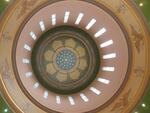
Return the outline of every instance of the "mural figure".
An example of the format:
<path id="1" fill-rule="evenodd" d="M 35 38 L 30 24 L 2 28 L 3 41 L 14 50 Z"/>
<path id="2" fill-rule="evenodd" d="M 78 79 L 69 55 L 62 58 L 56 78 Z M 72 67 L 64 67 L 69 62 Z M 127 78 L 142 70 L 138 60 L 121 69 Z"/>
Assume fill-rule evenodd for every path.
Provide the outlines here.
<path id="1" fill-rule="evenodd" d="M 25 13 L 26 15 L 26 12 L 32 8 L 36 3 L 38 0 L 23 0 L 21 7 L 20 14 L 19 12 L 18 18 L 22 17 Z"/>
<path id="2" fill-rule="evenodd" d="M 131 25 L 130 24 L 131 29 L 131 33 L 133 37 L 134 44 L 136 48 L 138 53 L 140 53 L 142 50 L 143 45 L 144 46 L 143 34 L 140 32 L 136 31 L 134 27 Z"/>
<path id="3" fill-rule="evenodd" d="M 125 5 L 123 3 L 119 3 L 121 4 L 117 7 L 117 12 L 120 13 L 125 13 L 126 9 Z"/>
<path id="4" fill-rule="evenodd" d="M 144 69 L 140 68 L 142 67 L 138 67 L 133 71 L 136 73 L 137 77 L 139 77 L 144 73 Z"/>
<path id="5" fill-rule="evenodd" d="M 5 57 L 5 60 L 1 63 L 0 64 L 1 64 L 0 67 L 0 71 L 1 75 L 3 75 L 5 79 L 11 78 L 10 77 L 10 75 L 11 73 L 9 65 L 7 59 Z"/>
<path id="6" fill-rule="evenodd" d="M 124 94 L 123 95 L 119 100 L 117 103 L 116 101 L 116 103 L 112 109 L 111 110 L 112 113 L 114 110 L 121 109 L 127 106 L 129 102 L 129 98 L 131 91 L 131 89 L 130 89 Z"/>

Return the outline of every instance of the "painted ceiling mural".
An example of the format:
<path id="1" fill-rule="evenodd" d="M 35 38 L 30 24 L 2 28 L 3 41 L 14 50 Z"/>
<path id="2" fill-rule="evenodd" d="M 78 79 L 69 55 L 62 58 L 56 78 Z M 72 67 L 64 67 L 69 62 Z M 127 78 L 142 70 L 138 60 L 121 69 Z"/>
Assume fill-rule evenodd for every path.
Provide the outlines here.
<path id="1" fill-rule="evenodd" d="M 34 48 L 37 54 L 44 54 L 44 57 L 40 57 L 39 56 L 38 61 L 43 60 L 41 61 L 45 60 L 41 64 L 36 64 L 36 60 L 33 60 L 33 69 L 37 69 L 36 65 L 40 65 L 45 68 L 41 68 L 44 70 L 38 70 L 38 74 L 43 72 L 41 71 L 46 70 L 47 76 L 52 75 L 51 78 L 45 78 L 37 74 L 37 79 L 39 76 L 39 80 L 47 82 L 45 86 L 51 85 L 47 80 L 51 79 L 56 82 L 54 87 L 50 87 L 52 88 L 54 92 L 62 92 L 65 94 L 70 94 L 72 90 L 67 90 L 66 86 L 65 88 L 62 86 L 66 84 L 70 84 L 73 86 L 69 87 L 76 90 L 72 92 L 75 92 L 82 89 L 77 88 L 83 84 L 75 84 L 74 86 L 74 82 L 82 80 L 84 78 L 86 71 L 91 70 L 89 69 L 93 70 L 93 72 L 97 71 L 97 70 L 92 69 L 95 67 L 100 64 L 98 64 L 94 62 L 99 62 L 99 59 L 95 59 L 100 56 L 96 55 L 91 56 L 87 54 L 94 51 L 88 51 L 91 47 L 95 48 L 92 50 L 98 51 L 96 47 L 90 46 L 88 48 L 88 45 L 92 45 L 92 41 L 87 39 L 84 39 L 84 35 L 88 35 L 85 33 L 81 31 L 81 34 L 75 33 L 69 34 L 70 37 L 65 37 L 63 40 L 58 37 L 55 41 L 48 40 L 44 41 L 40 40 L 40 42 L 37 47 Z M 143 35 L 140 31 L 140 29 L 135 29 L 131 22 L 130 29 L 131 35 L 133 38 L 133 44 L 137 53 L 138 54 L 142 54 L 142 49 L 144 48 L 144 44 Z M 133 113 L 150 113 L 150 85 L 145 92 L 145 93 L 140 101 L 134 110 Z M 130 95 L 132 92 L 132 88 L 130 88 L 125 92 L 124 92 L 120 98 L 114 105 L 111 110 L 113 112 L 118 112 L 118 108 L 120 110 L 127 105 L 130 101 Z M 150 0 L 134 0 L 134 1 L 145 16 L 149 27 L 150 27 Z M 22 18 L 28 11 L 28 10 L 32 9 L 33 5 L 36 4 L 37 0 L 31 0 L 30 2 L 26 2 L 26 0 L 24 0 L 21 4 L 25 4 L 20 7 L 20 12 L 17 16 L 18 20 Z M 9 73 L 10 68 L 7 59 L 5 59 L 3 63 L 0 66 L 0 72 L 7 78 L 10 72 Z M 7 104 L 4 100 L 2 96 L 0 96 L 0 113 L 13 113 Z M 6 8 L 10 5 L 13 0 L 0 0 L 0 18 L 2 17 L 5 12 Z M 137 79 L 141 77 L 141 76 L 144 72 L 144 69 L 139 66 L 134 69 L 134 72 L 137 77 Z M 125 13 L 125 6 L 121 3 L 117 11 L 119 13 Z M 8 41 L 12 39 L 9 34 L 11 33 L 7 32 L 3 35 L 5 41 Z M 23 105 L 23 109 L 27 112 L 29 107 L 30 109 L 30 104 L 25 104 L 27 105 Z M 66 32 L 65 30 L 66 34 L 68 34 L 67 29 L 73 29 L 73 31 L 76 31 L 76 29 L 65 26 Z M 95 91 L 94 87 L 91 87 L 92 92 L 93 90 L 98 96 L 100 92 L 96 91 Z M 84 101 L 88 101 L 88 97 L 86 99 L 84 93 L 80 96 L 84 98 L 84 100 Z M 95 79 L 90 77 L 89 78 L 89 74 L 86 74 L 87 80 L 88 82 L 88 80 Z M 82 37 L 79 39 L 72 35 L 72 34 L 76 34 Z M 42 49 L 38 46 L 42 44 L 41 43 L 44 44 L 45 49 Z M 68 73 L 69 70 L 69 77 L 65 76 L 66 75 L 62 76 L 62 73 Z M 89 58 L 93 60 L 92 64 L 94 64 L 95 63 L 95 65 L 91 66 Z M 27 45 L 26 44 L 26 49 L 30 50 L 29 46 Z M 83 41 L 88 43 L 89 44 L 84 43 L 86 44 L 80 43 Z M 49 42 L 51 46 L 47 46 L 47 42 Z M 104 81 L 107 85 L 110 81 Z M 55 62 L 51 61 L 51 60 L 52 55 L 53 56 L 52 60 L 57 61 Z M 99 33 L 94 35 L 96 36 L 94 37 L 98 37 Z M 23 62 L 27 63 L 28 61 L 25 59 Z M 41 27 L 41 30 L 44 30 L 46 28 Z M 100 32 L 105 32 L 106 29 L 101 29 L 104 30 Z M 128 59 L 125 55 L 124 60 Z M 38 84 L 35 84 L 35 87 L 38 87 Z M 55 50 L 60 47 L 61 48 L 56 51 Z M 59 85 L 60 89 L 54 88 L 58 87 Z M 32 38 L 35 38 L 32 33 Z M 105 79 L 98 79 L 103 81 Z M 47 92 L 45 92 L 45 97 L 47 94 Z M 70 100 L 74 100 L 71 98 L 70 96 Z M 73 105 L 74 103 L 69 102 Z M 56 84 L 59 82 L 61 84 Z M 44 35 L 42 35 L 44 38 L 45 33 Z M 17 63 L 19 69 L 19 62 L 18 65 Z M 30 76 L 30 73 L 27 74 Z M 89 26 L 87 26 L 87 30 Z M 77 65 L 79 65 L 78 69 Z M 82 62 L 81 64 L 79 63 Z M 76 70 L 74 71 L 71 70 Z M 74 76 L 71 75 L 76 75 Z M 62 90 L 63 87 L 64 89 Z"/>

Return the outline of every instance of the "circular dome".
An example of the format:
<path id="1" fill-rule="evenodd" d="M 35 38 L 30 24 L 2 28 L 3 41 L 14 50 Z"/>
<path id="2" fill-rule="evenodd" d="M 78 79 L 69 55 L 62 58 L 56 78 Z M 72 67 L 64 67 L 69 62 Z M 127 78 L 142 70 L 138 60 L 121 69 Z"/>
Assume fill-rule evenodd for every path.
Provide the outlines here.
<path id="1" fill-rule="evenodd" d="M 0 50 L 4 52 L 0 57 L 1 70 L 0 83 L 4 96 L 14 111 L 18 113 L 22 112 L 27 113 L 52 113 L 62 113 L 96 113 L 111 113 L 122 112 L 127 113 L 131 112 L 143 94 L 148 83 L 150 70 L 147 68 L 150 66 L 149 51 L 150 40 L 149 39 L 149 32 L 144 23 L 143 19 L 131 1 L 124 1 L 120 0 L 116 1 L 98 0 L 61 0 L 53 0 L 49 1 L 45 0 L 27 0 L 19 1 L 15 0 L 12 4 L 4 17 L 1 21 L 0 32 L 1 41 L 0 42 Z"/>
<path id="2" fill-rule="evenodd" d="M 99 70 L 100 62 L 100 58 L 99 51 L 96 45 L 96 44 L 89 34 L 88 34 L 84 31 L 78 28 L 69 26 L 58 26 L 60 27 L 53 28 L 49 30 L 40 37 L 33 48 L 32 53 L 31 61 L 32 63 L 32 67 L 35 74 L 35 75 L 42 85 L 51 91 L 62 94 L 66 94 L 78 92 L 82 90 L 88 86 L 96 77 Z"/>
<path id="3" fill-rule="evenodd" d="M 43 7 L 26 20 L 26 23 L 20 31 L 17 40 L 14 44 L 14 48 L 16 52 L 13 53 L 15 63 L 15 67 L 18 73 L 16 76 L 21 84 L 22 89 L 27 95 L 31 95 L 31 101 L 38 101 L 34 104 L 38 103 L 43 106 L 47 109 L 59 112 L 66 112 L 70 111 L 75 112 L 89 112 L 106 104 L 119 92 L 124 83 L 127 78 L 128 68 L 130 65 L 129 61 L 130 53 L 129 49 L 128 36 L 125 29 L 119 20 L 118 20 L 111 15 L 107 9 L 100 7 L 94 5 L 88 2 L 80 1 L 61 1 Z M 80 72 L 82 77 L 77 80 L 71 80 L 68 78 L 75 73 L 69 75 L 65 78 L 66 74 L 64 74 L 66 70 L 60 68 L 56 62 L 56 58 L 63 46 L 70 38 L 77 43 L 76 48 L 69 47 L 76 56 L 76 58 L 80 56 L 75 65 L 77 65 L 71 69 L 76 70 L 75 75 Z M 49 47 L 50 52 L 54 52 L 52 59 L 53 63 L 43 60 L 45 59 L 43 55 L 46 53 Z M 74 10 L 74 6 L 79 8 L 78 10 Z M 78 7 L 79 4 L 83 5 L 82 7 Z M 93 13 L 88 10 L 90 8 Z M 57 71 L 56 75 L 52 76 Z M 48 101 L 43 101 L 44 98 Z M 51 16 L 51 22 L 49 20 Z M 72 47 L 75 44 L 71 44 Z M 65 107 L 59 107 L 61 106 L 67 106 Z M 77 106 L 75 107 L 69 107 L 71 106 Z M 67 71 L 71 72 L 71 70 Z"/>

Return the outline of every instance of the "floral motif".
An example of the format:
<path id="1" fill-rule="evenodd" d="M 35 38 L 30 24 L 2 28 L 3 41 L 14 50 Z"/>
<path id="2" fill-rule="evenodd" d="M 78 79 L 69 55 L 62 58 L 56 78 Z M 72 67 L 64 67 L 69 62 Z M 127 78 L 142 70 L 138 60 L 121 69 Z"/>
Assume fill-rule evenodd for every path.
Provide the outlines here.
<path id="1" fill-rule="evenodd" d="M 52 47 L 55 51 L 56 50 L 59 48 L 63 47 L 63 43 L 60 41 L 55 41 L 52 43 Z"/>
<path id="2" fill-rule="evenodd" d="M 76 42 L 72 39 L 67 39 L 65 42 L 65 46 L 68 47 L 75 48 L 76 44 Z"/>
<path id="3" fill-rule="evenodd" d="M 82 71 L 86 71 L 85 70 L 88 66 L 88 59 L 84 56 L 86 56 L 86 51 L 83 45 L 78 43 L 77 41 L 71 38 L 67 38 L 69 39 L 61 40 L 56 40 L 51 44 L 49 49 L 46 50 L 44 54 L 44 59 L 47 63 L 48 62 L 46 66 L 46 72 L 50 74 L 52 76 L 54 75 L 59 82 L 64 82 L 68 80 L 78 80 L 80 78 L 81 74 Z"/>

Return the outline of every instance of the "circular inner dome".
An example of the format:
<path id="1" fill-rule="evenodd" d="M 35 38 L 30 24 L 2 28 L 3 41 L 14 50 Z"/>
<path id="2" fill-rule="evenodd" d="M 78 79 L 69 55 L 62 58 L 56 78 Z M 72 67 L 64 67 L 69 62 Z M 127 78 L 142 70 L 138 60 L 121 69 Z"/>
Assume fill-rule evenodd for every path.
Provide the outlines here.
<path id="1" fill-rule="evenodd" d="M 51 29 L 44 33 L 37 41 L 33 48 L 31 60 L 33 70 L 39 82 L 47 89 L 56 93 L 65 94 L 69 94 L 78 92 L 84 89 L 85 88 L 95 79 L 100 67 L 100 58 L 99 51 L 94 41 L 91 36 L 84 31 L 78 28 L 70 26 L 60 26 Z"/>

